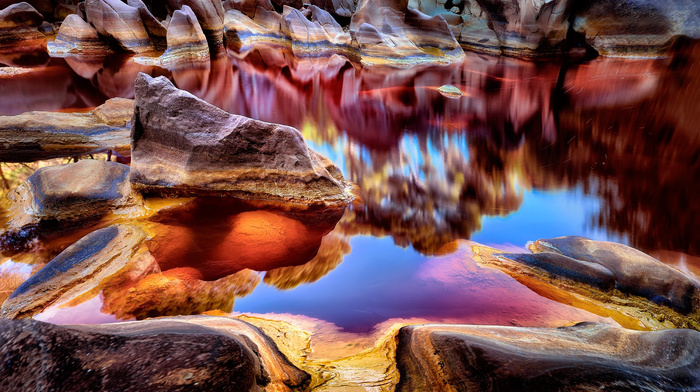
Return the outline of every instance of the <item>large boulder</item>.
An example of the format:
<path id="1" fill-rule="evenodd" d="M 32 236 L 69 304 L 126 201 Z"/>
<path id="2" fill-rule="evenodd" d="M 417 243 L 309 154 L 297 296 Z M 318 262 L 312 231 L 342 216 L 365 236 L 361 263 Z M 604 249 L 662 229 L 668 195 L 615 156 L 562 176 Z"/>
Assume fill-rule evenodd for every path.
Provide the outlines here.
<path id="1" fill-rule="evenodd" d="M 112 98 L 89 113 L 43 112 L 45 111 L 27 112 L 13 116 L 0 116 L 0 160 L 7 161 L 24 162 L 80 155 L 108 150 L 113 150 L 119 154 L 128 156 L 130 147 L 130 120 L 133 114 L 133 100 L 118 98 Z"/>
<path id="2" fill-rule="evenodd" d="M 146 238 L 145 232 L 135 226 L 115 225 L 93 232 L 67 248 L 45 266 L 18 287 L 0 307 L 0 317 L 13 319 L 28 318 L 50 306 L 64 304 L 81 296 L 93 296 L 97 294 L 95 290 L 109 284 L 115 284 L 120 280 L 136 280 L 159 268 L 143 243 Z"/>
<path id="3" fill-rule="evenodd" d="M 6 7 L 0 11 L 0 49 L 4 52 L 19 50 L 24 46 L 30 45 L 34 42 L 44 41 L 45 37 L 37 28 L 43 23 L 43 17 L 36 9 L 26 2 L 20 2 Z"/>
<path id="4" fill-rule="evenodd" d="M 201 28 L 196 16 L 189 6 L 183 6 L 182 9 L 174 11 L 172 18 L 168 26 L 167 35 L 167 49 L 164 54 L 160 57 L 160 62 L 167 63 L 209 61 L 210 55 L 206 37 Z"/>
<path id="5" fill-rule="evenodd" d="M 151 52 L 155 49 L 151 41 L 149 34 L 144 25 L 139 9 L 128 5 L 118 0 L 86 0 L 85 7 L 87 21 L 93 25 L 98 33 L 111 41 L 125 51 L 135 53 Z"/>
<path id="6" fill-rule="evenodd" d="M 94 28 L 77 15 L 71 14 L 66 17 L 59 29 L 55 40 L 48 43 L 48 50 L 53 55 L 83 54 L 92 55 L 105 55 L 112 51 L 109 46 L 105 43 Z"/>
<path id="7" fill-rule="evenodd" d="M 51 233 L 84 227 L 95 223 L 109 213 L 120 209 L 124 210 L 141 203 L 140 196 L 132 192 L 128 179 L 129 167 L 123 164 L 89 159 L 70 164 L 49 166 L 38 169 L 21 185 L 9 193 L 8 221 L 0 234 L 0 249 L 13 252 L 25 249 L 31 246 L 34 239 Z"/>
<path id="8" fill-rule="evenodd" d="M 700 386 L 700 332 L 689 330 L 671 330 L 651 332 L 639 332 L 603 324 L 583 323 L 573 327 L 553 329 L 455 325 L 432 325 L 403 327 L 399 332 L 396 360 L 401 375 L 397 391 L 425 391 L 429 390 L 452 391 L 508 391 L 512 390 L 553 391 L 613 390 L 620 391 L 662 391 L 697 390 Z"/>
<path id="9" fill-rule="evenodd" d="M 191 320 L 167 319 L 105 325 L 59 326 L 30 320 L 12 321 L 0 321 L 0 353 L 4 359 L 0 369 L 0 378 L 5 391 L 42 390 L 58 390 L 70 385 L 71 391 L 133 391 L 156 390 L 181 391 L 199 390 L 216 391 L 259 391 L 268 387 L 278 391 L 290 391 L 308 384 L 309 376 L 289 363 L 270 340 L 256 328 L 242 321 L 203 317 Z M 197 323 L 219 323 L 213 326 L 199 325 Z"/>
<path id="10" fill-rule="evenodd" d="M 165 195 L 195 196 L 200 195 L 215 195 L 307 205 L 343 206 L 353 199 L 349 186 L 333 163 L 308 148 L 298 130 L 290 127 L 267 123 L 228 113 L 184 91 L 175 88 L 169 80 L 163 77 L 153 78 L 141 73 L 135 81 L 136 97 L 132 133 L 131 181 L 134 187 L 144 192 Z"/>

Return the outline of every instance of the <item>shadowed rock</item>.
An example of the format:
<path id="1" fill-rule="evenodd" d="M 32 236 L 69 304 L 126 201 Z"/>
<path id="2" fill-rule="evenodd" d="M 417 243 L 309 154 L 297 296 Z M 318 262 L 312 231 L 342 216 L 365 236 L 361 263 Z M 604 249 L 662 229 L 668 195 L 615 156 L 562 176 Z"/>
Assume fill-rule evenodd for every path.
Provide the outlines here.
<path id="1" fill-rule="evenodd" d="M 94 28 L 77 15 L 72 14 L 67 16 L 61 25 L 55 40 L 48 43 L 48 48 L 51 54 L 91 54 L 102 55 L 110 51 L 109 47 L 102 39 Z"/>
<path id="2" fill-rule="evenodd" d="M 199 22 L 203 31 L 207 38 L 209 44 L 210 50 L 214 53 L 218 52 L 223 49 L 224 15 L 223 3 L 219 0 L 168 0 L 168 5 L 174 10 L 180 9 L 184 6 L 190 7 Z"/>
<path id="3" fill-rule="evenodd" d="M 331 14 L 344 18 L 351 18 L 355 10 L 355 2 L 351 0 L 311 0 L 311 4 L 320 8 L 326 11 Z"/>
<path id="4" fill-rule="evenodd" d="M 107 150 L 113 150 L 123 155 L 128 155 L 130 146 L 129 131 L 129 122 L 133 112 L 133 101 L 120 98 L 113 98 L 89 113 L 33 112 L 28 112 L 14 116 L 0 116 L 0 160 L 22 162 L 72 156 Z"/>
<path id="5" fill-rule="evenodd" d="M 138 9 L 143 23 L 152 41 L 157 48 L 165 47 L 167 31 L 166 27 L 155 17 L 141 0 L 128 0 L 127 4 L 132 7 Z"/>
<path id="6" fill-rule="evenodd" d="M 181 10 L 174 11 L 172 18 L 168 26 L 167 35 L 167 49 L 160 59 L 161 62 L 168 63 L 200 61 L 209 61 L 209 49 L 206 38 L 199 24 L 195 15 L 188 6 L 183 6 Z"/>
<path id="7" fill-rule="evenodd" d="M 564 255 L 580 267 L 592 264 L 598 264 L 611 272 L 615 279 L 617 289 L 623 292 L 644 297 L 658 304 L 670 307 L 684 314 L 689 313 L 700 306 L 700 282 L 684 273 L 666 265 L 642 252 L 622 244 L 590 240 L 582 237 L 559 237 L 559 238 L 539 240 L 529 245 L 530 250 L 535 253 L 534 258 L 541 258 L 548 257 L 549 252 Z M 592 274 L 585 274 L 593 278 Z"/>
<path id="8" fill-rule="evenodd" d="M 157 265 L 143 243 L 146 235 L 142 230 L 132 226 L 116 225 L 95 231 L 67 248 L 40 270 L 18 287 L 2 305 L 0 309 L 2 318 L 27 318 L 52 305 L 59 305 L 78 298 L 82 295 L 91 297 L 97 294 L 94 290 L 106 284 L 119 280 L 134 280 L 157 269 Z"/>
<path id="9" fill-rule="evenodd" d="M 695 390 L 700 388 L 700 332 L 689 330 L 673 330 L 650 332 L 638 332 L 603 324 L 585 323 L 572 327 L 552 329 L 480 326 L 432 325 L 403 327 L 399 333 L 396 361 L 401 374 L 397 391 L 439 390 L 444 391 L 507 391 L 514 390 L 561 391 L 604 390 L 631 391 L 664 391 Z"/>
<path id="10" fill-rule="evenodd" d="M 128 391 L 161 390 L 175 391 L 208 390 L 258 391 L 271 383 L 269 370 L 264 367 L 258 344 L 247 336 L 248 330 L 232 328 L 223 331 L 174 320 L 157 320 L 135 323 L 81 326 L 58 326 L 30 320 L 14 321 L 0 321 L 0 349 L 5 360 L 0 368 L 1 382 L 5 391 L 64 389 L 67 384 L 74 391 Z M 298 374 L 306 374 L 286 364 Z M 280 381 L 281 391 L 288 390 Z"/>
<path id="11" fill-rule="evenodd" d="M 106 37 L 123 50 L 134 53 L 140 53 L 153 51 L 154 47 L 141 18 L 140 11 L 136 8 L 130 6 L 118 0 L 86 0 L 85 4 L 87 21 L 93 25 L 98 33 Z"/>
<path id="12" fill-rule="evenodd" d="M 177 89 L 164 77 L 154 78 L 141 73 L 135 81 L 136 99 L 132 133 L 132 153 L 131 182 L 140 191 L 165 195 L 215 195 L 300 204 L 344 205 L 353 199 L 349 191 L 349 186 L 333 163 L 307 148 L 299 131 L 290 127 L 267 123 L 228 113 L 209 104 L 184 91 Z"/>
<path id="13" fill-rule="evenodd" d="M 8 6 L 0 11 L 0 49 L 4 52 L 17 50 L 21 51 L 21 47 L 33 41 L 43 41 L 46 37 L 37 29 L 43 23 L 43 17 L 36 9 L 26 2 L 21 2 Z"/>

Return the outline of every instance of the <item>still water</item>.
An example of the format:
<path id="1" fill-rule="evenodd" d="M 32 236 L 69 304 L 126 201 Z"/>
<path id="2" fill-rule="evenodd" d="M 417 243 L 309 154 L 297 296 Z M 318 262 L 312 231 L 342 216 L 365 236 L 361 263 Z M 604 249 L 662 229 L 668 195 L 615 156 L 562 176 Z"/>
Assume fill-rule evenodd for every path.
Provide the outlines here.
<path id="1" fill-rule="evenodd" d="M 10 115 L 32 110 L 85 111 L 112 97 L 134 98 L 133 81 L 138 72 L 167 76 L 178 86 L 230 112 L 298 128 L 312 148 L 330 158 L 361 191 L 362 201 L 339 215 L 305 216 L 233 206 L 217 219 L 207 214 L 222 209 L 203 202 L 176 221 L 156 222 L 163 234 L 152 242 L 152 251 L 164 270 L 186 271 L 197 260 L 195 277 L 209 281 L 223 277 L 217 261 L 226 259 L 229 265 L 261 271 L 262 283 L 234 303 L 234 312 L 292 314 L 329 322 L 346 331 L 365 332 L 386 321 L 399 320 L 515 325 L 556 325 L 577 320 L 601 320 L 599 316 L 543 298 L 501 272 L 479 266 L 470 259 L 468 240 L 507 250 L 524 250 L 528 241 L 567 235 L 577 235 L 629 244 L 692 274 L 700 277 L 700 131 L 700 44 L 687 44 L 669 59 L 602 59 L 580 64 L 527 62 L 469 54 L 462 64 L 406 69 L 362 68 L 339 57 L 296 59 L 280 51 L 261 48 L 245 54 L 228 53 L 205 66 L 170 70 L 139 65 L 126 58 L 90 59 L 37 57 L 30 72 L 0 78 L 0 114 Z M 81 322 L 104 322 L 131 317 L 94 301 L 81 305 Z M 50 312 L 39 317 L 56 322 L 76 322 L 76 316 Z M 456 100 L 436 90 L 446 83 L 457 87 L 464 95 Z"/>

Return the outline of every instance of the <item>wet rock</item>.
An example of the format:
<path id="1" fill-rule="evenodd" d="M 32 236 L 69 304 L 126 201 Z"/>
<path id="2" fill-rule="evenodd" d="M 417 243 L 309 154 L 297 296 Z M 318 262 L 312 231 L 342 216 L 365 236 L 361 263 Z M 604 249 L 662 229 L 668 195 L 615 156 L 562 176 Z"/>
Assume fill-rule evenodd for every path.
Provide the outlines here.
<path id="1" fill-rule="evenodd" d="M 437 89 L 438 92 L 444 96 L 450 98 L 457 99 L 463 96 L 463 95 L 462 91 L 458 88 L 452 85 L 443 85 Z"/>
<path id="2" fill-rule="evenodd" d="M 144 26 L 139 9 L 130 6 L 118 0 L 86 0 L 85 4 L 87 21 L 93 25 L 97 32 L 125 51 L 135 53 L 141 53 L 153 51 L 154 47 L 149 36 L 148 32 Z"/>
<path id="3" fill-rule="evenodd" d="M 35 41 L 43 41 L 45 37 L 37 28 L 43 23 L 43 17 L 36 9 L 26 2 L 22 2 L 10 5 L 0 11 L 0 49 L 4 52 L 11 51 L 15 49 L 19 50 L 23 46 Z"/>
<path id="4" fill-rule="evenodd" d="M 594 0 L 581 5 L 576 13 L 572 28 L 585 37 L 588 44 L 604 55 L 655 55 L 664 54 L 668 49 L 674 37 L 684 36 L 694 39 L 700 38 L 700 2 L 684 0 L 672 0 L 661 3 L 647 0 L 626 0 L 622 1 L 602 0 Z"/>
<path id="5" fill-rule="evenodd" d="M 227 46 L 241 52 L 246 51 L 250 49 L 259 43 L 274 44 L 285 46 L 289 45 L 288 38 L 284 36 L 280 30 L 280 15 L 273 11 L 260 7 L 250 9 L 242 7 L 247 12 L 253 12 L 254 18 L 237 9 L 232 9 L 226 12 L 224 25 L 226 42 Z"/>
<path id="6" fill-rule="evenodd" d="M 292 44 L 292 50 L 295 55 L 301 55 L 313 53 L 317 54 L 324 51 L 330 51 L 331 54 L 346 51 L 350 42 L 350 35 L 343 31 L 342 27 L 331 17 L 329 13 L 315 6 L 311 5 L 308 9 L 311 17 L 310 20 L 298 10 L 285 6 L 280 26 L 281 33 L 290 39 Z"/>
<path id="7" fill-rule="evenodd" d="M 171 63 L 201 61 L 209 61 L 209 49 L 206 38 L 199 24 L 195 15 L 188 6 L 183 6 L 182 9 L 174 11 L 172 18 L 168 26 L 167 41 L 167 49 L 159 60 L 164 63 Z"/>
<path id="8" fill-rule="evenodd" d="M 624 293 L 641 296 L 661 305 L 667 306 L 684 314 L 688 314 L 695 309 L 700 308 L 700 282 L 686 274 L 666 265 L 642 252 L 622 244 L 610 242 L 595 241 L 580 237 L 560 237 L 552 239 L 541 239 L 529 245 L 530 250 L 535 253 L 534 257 L 547 256 L 550 252 L 563 255 L 580 266 L 589 265 L 602 267 L 610 272 L 615 279 L 617 289 Z M 590 272 L 584 275 L 594 277 Z"/>
<path id="9" fill-rule="evenodd" d="M 136 96 L 132 135 L 131 181 L 134 187 L 144 192 L 165 195 L 216 195 L 308 205 L 342 206 L 352 200 L 349 186 L 333 163 L 307 148 L 299 131 L 289 127 L 267 123 L 228 113 L 209 104 L 184 91 L 176 89 L 165 77 L 154 78 L 140 73 L 135 82 Z"/>
<path id="10" fill-rule="evenodd" d="M 168 0 L 169 6 L 174 10 L 180 9 L 184 6 L 189 6 L 194 13 L 208 41 L 210 49 L 213 53 L 219 52 L 223 49 L 224 19 L 224 10 L 222 1 L 218 0 Z"/>
<path id="11" fill-rule="evenodd" d="M 166 42 L 167 29 L 151 12 L 141 0 L 128 0 L 127 4 L 132 7 L 138 9 L 142 20 L 151 40 L 157 48 L 165 48 Z"/>
<path id="12" fill-rule="evenodd" d="M 59 29 L 55 40 L 48 43 L 48 50 L 53 55 L 75 54 L 98 55 L 102 55 L 111 51 L 110 47 L 105 43 L 94 28 L 77 15 L 71 14 L 66 17 Z"/>
<path id="13" fill-rule="evenodd" d="M 63 389 L 68 384 L 73 391 L 118 391 L 167 390 L 172 391 L 201 390 L 259 391 L 271 382 L 270 373 L 262 365 L 259 346 L 233 326 L 225 331 L 200 326 L 175 319 L 106 325 L 60 326 L 29 320 L 14 321 L 8 320 L 1 321 L 0 346 L 5 360 L 0 368 L 0 383 L 6 391 Z M 299 375 L 304 372 L 294 369 Z"/>
<path id="14" fill-rule="evenodd" d="M 437 390 L 452 391 L 472 390 L 485 391 L 511 390 L 566 391 L 595 390 L 625 390 L 650 391 L 693 390 L 700 387 L 700 332 L 689 330 L 672 330 L 652 332 L 638 332 L 603 324 L 583 323 L 573 327 L 552 329 L 480 326 L 432 325 L 403 327 L 399 333 L 396 359 L 401 375 L 397 391 Z"/>
<path id="15" fill-rule="evenodd" d="M 0 116 L 0 158 L 4 161 L 31 161 L 78 155 L 107 150 L 113 150 L 120 154 L 128 156 L 130 145 L 129 133 L 130 121 L 133 111 L 133 101 L 115 97 L 88 113 L 28 112 L 14 116 Z"/>
<path id="16" fill-rule="evenodd" d="M 79 301 L 80 297 L 91 297 L 97 294 L 96 290 L 107 284 L 115 284 L 119 281 L 137 279 L 157 269 L 157 265 L 143 242 L 147 236 L 144 231 L 134 226 L 116 225 L 92 232 L 67 248 L 45 266 L 18 287 L 0 307 L 0 315 L 4 318 L 16 319 L 29 317 L 44 310 L 47 306 L 64 304 L 70 301 Z"/>

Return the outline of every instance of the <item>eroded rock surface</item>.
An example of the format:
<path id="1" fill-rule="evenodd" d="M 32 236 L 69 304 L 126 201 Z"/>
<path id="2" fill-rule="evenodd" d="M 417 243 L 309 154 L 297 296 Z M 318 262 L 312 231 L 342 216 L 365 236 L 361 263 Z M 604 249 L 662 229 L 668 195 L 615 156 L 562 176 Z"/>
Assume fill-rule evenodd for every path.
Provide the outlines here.
<path id="1" fill-rule="evenodd" d="M 49 306 L 61 304 L 73 300 L 77 300 L 81 295 L 90 297 L 96 295 L 95 290 L 107 284 L 115 284 L 121 280 L 135 280 L 159 268 L 143 243 L 146 236 L 145 232 L 135 226 L 123 225 L 115 225 L 93 232 L 67 248 L 45 266 L 18 287 L 0 307 L 0 315 L 4 318 L 16 319 L 30 317 Z"/>
<path id="2" fill-rule="evenodd" d="M 109 46 L 104 42 L 95 29 L 81 18 L 75 14 L 71 14 L 66 17 L 59 29 L 55 40 L 48 43 L 48 49 L 53 54 L 80 54 L 103 55 L 111 51 Z"/>
<path id="3" fill-rule="evenodd" d="M 16 161 L 23 162 L 86 154 L 99 151 L 112 150 L 122 155 L 128 156 L 130 147 L 130 120 L 133 113 L 133 101 L 120 98 L 113 98 L 89 113 L 33 112 L 28 112 L 13 116 L 0 116 L 0 158 L 4 161 Z"/>
<path id="4" fill-rule="evenodd" d="M 272 342 L 248 338 L 254 334 L 243 328 L 255 328 L 247 324 L 238 328 L 234 326 L 225 330 L 201 326 L 176 319 L 106 325 L 72 326 L 58 326 L 30 320 L 13 321 L 7 320 L 0 321 L 0 347 L 5 361 L 0 369 L 0 383 L 5 391 L 64 389 L 67 384 L 75 391 L 113 390 L 118 391 L 167 390 L 171 391 L 210 390 L 258 391 L 272 383 L 276 368 L 268 369 L 260 352 L 264 350 L 279 355 Z M 304 381 L 304 373 L 286 363 L 286 368 Z M 278 381 L 280 391 L 291 390 L 283 383 Z M 263 342 L 273 347 L 260 347 Z"/>
<path id="5" fill-rule="evenodd" d="M 455 325 L 408 326 L 401 329 L 398 337 L 397 362 L 401 375 L 397 391 L 439 390 L 444 391 L 488 391 L 521 390 L 554 391 L 611 390 L 657 391 L 694 390 L 700 388 L 700 332 L 689 330 L 673 330 L 650 332 L 632 331 L 604 324 L 583 323 L 576 326 L 556 329 Z"/>
<path id="6" fill-rule="evenodd" d="M 36 9 L 26 2 L 20 2 L 8 6 L 0 11 L 0 50 L 4 52 L 8 51 L 21 50 L 21 46 L 27 45 L 33 41 L 43 41 L 45 37 L 38 28 L 43 23 L 43 16 Z"/>
<path id="7" fill-rule="evenodd" d="M 140 15 L 144 25 L 154 45 L 158 48 L 164 47 L 166 43 L 167 27 L 152 14 L 146 5 L 140 0 L 128 0 L 126 4 L 139 10 Z"/>
<path id="8" fill-rule="evenodd" d="M 216 195 L 304 204 L 344 205 L 353 198 L 349 192 L 349 186 L 333 163 L 307 148 L 299 131 L 290 127 L 267 123 L 228 113 L 209 104 L 184 91 L 177 89 L 164 77 L 154 78 L 141 73 L 136 80 L 136 98 L 132 135 L 131 183 L 137 188 L 145 192 L 163 195 Z"/>
<path id="9" fill-rule="evenodd" d="M 202 29 L 208 40 L 210 48 L 213 52 L 217 52 L 222 49 L 224 25 L 224 10 L 222 1 L 218 0 L 168 0 L 168 4 L 173 10 L 177 10 L 187 6 L 191 8 L 200 24 Z"/>
<path id="10" fill-rule="evenodd" d="M 142 20 L 139 9 L 130 6 L 118 0 L 87 0 L 85 4 L 86 14 L 87 21 L 93 25 L 98 33 L 107 38 L 127 52 L 140 53 L 153 51 L 154 47 Z"/>
<path id="11" fill-rule="evenodd" d="M 187 6 L 183 6 L 182 9 L 174 11 L 172 18 L 168 26 L 167 37 L 167 49 L 160 59 L 163 63 L 174 63 L 182 61 L 192 62 L 193 61 L 209 61 L 209 48 L 206 37 L 203 32 L 193 11 Z"/>

